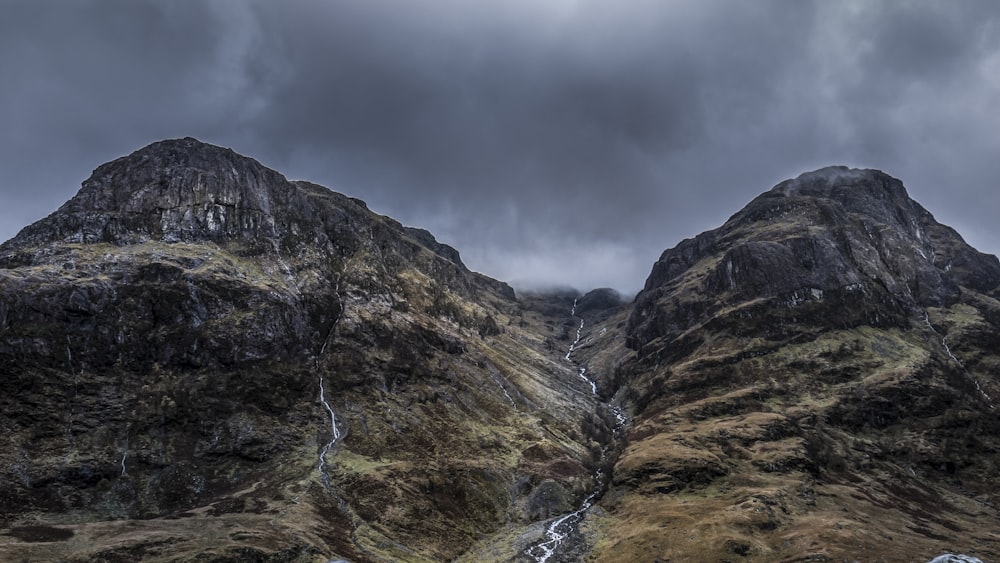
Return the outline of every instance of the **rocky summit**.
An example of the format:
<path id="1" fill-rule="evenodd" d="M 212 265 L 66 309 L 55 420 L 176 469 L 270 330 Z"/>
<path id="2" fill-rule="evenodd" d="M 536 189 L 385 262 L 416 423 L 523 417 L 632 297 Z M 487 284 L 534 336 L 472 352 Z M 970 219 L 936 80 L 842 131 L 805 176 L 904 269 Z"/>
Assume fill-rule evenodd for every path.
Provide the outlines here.
<path id="1" fill-rule="evenodd" d="M 722 226 L 663 252 L 638 297 L 626 304 L 613 290 L 522 292 L 466 268 L 457 250 L 322 186 L 292 180 L 232 151 L 187 138 L 159 142 L 99 167 L 71 200 L 0 248 L 0 561 L 382 562 L 387 561 L 927 561 L 951 552 L 972 561 L 1000 559 L 1000 417 L 1000 261 L 976 251 L 908 196 L 901 182 L 879 171 L 828 167 L 782 183 L 752 201 Z"/>

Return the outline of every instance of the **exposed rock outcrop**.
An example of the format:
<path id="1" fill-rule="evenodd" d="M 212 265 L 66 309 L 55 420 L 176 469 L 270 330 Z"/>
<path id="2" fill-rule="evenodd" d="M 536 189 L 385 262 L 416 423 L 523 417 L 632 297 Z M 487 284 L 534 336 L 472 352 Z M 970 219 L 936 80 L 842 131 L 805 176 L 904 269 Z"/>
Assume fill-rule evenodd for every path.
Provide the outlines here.
<path id="1" fill-rule="evenodd" d="M 636 303 L 636 312 L 630 320 L 631 344 L 635 349 L 660 336 L 679 333 L 723 308 L 760 299 L 806 302 L 821 298 L 841 302 L 839 318 L 823 321 L 848 327 L 866 323 L 903 325 L 913 307 L 948 306 L 958 302 L 962 286 L 981 292 L 994 292 L 1000 283 L 1000 264 L 996 257 L 976 252 L 953 230 L 936 222 L 929 212 L 909 198 L 901 182 L 879 171 L 830 167 L 783 182 L 757 198 L 719 228 L 690 239 L 665 252 L 656 263 Z M 674 308 L 662 301 L 665 295 L 696 292 L 700 298 L 688 300 L 687 307 Z"/>

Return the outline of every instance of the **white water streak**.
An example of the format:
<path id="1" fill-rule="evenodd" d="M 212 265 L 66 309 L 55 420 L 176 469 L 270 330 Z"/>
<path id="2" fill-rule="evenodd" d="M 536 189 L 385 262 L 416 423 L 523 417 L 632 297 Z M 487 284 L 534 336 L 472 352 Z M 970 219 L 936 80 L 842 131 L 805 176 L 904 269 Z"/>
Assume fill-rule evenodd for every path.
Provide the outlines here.
<path id="1" fill-rule="evenodd" d="M 627 418 L 623 410 L 620 406 L 614 405 L 612 409 L 617 421 L 619 428 L 623 428 L 627 422 Z"/>
<path id="2" fill-rule="evenodd" d="M 340 310 L 325 338 L 318 355 L 315 358 L 315 367 L 317 374 L 319 386 L 319 401 L 330 415 L 331 438 L 320 451 L 318 458 L 318 470 L 323 481 L 328 489 L 330 485 L 330 479 L 326 471 L 326 456 L 340 438 L 342 434 L 337 424 L 335 412 L 325 396 L 324 380 L 320 366 L 319 359 L 325 352 L 334 335 L 336 327 L 344 311 L 343 303 L 339 301 L 339 277 L 335 283 L 334 293 L 338 298 L 340 305 Z M 301 296 L 301 290 L 300 285 L 288 263 L 282 258 L 278 241 L 272 240 L 276 259 L 283 270 L 288 281 L 297 294 Z"/>
<path id="3" fill-rule="evenodd" d="M 582 337 L 582 332 L 586 322 L 581 318 L 579 327 L 577 328 L 575 340 L 570 346 L 564 358 L 566 361 L 573 361 L 571 357 Z M 597 391 L 596 382 L 585 375 L 587 370 L 585 367 L 580 367 L 578 374 L 584 381 L 588 383 L 591 388 L 592 392 L 596 397 Z M 573 311 L 575 314 L 576 301 L 574 301 Z"/>
<path id="4" fill-rule="evenodd" d="M 599 491 L 596 491 L 587 497 L 579 509 L 556 519 L 546 529 L 547 540 L 529 548 L 525 553 L 534 558 L 537 563 L 545 563 L 555 552 L 559 546 L 572 531 L 572 526 L 578 522 L 582 516 L 592 505 L 593 500 Z"/>
<path id="5" fill-rule="evenodd" d="M 583 515 L 593 504 L 595 497 L 599 494 L 604 481 L 603 471 L 598 470 L 595 474 L 595 478 L 599 484 L 598 488 L 588 496 L 577 510 L 553 520 L 546 529 L 546 540 L 527 549 L 524 553 L 535 559 L 536 563 L 545 563 L 555 552 L 569 534 L 573 532 L 574 526 L 581 520 Z"/>
<path id="6" fill-rule="evenodd" d="M 937 331 L 929 320 L 929 315 L 925 310 L 925 322 L 932 332 L 933 332 L 939 337 L 946 352 L 950 357 L 966 374 L 973 382 L 977 390 L 985 399 L 988 405 L 991 410 L 995 408 L 991 397 L 982 389 L 978 380 L 968 371 L 964 365 L 953 353 L 947 343 L 946 338 Z"/>
<path id="7" fill-rule="evenodd" d="M 126 462 L 128 447 L 128 439 L 126 435 L 125 444 L 123 450 L 122 457 L 120 462 L 121 470 L 121 476 L 126 476 Z"/>
<path id="8" fill-rule="evenodd" d="M 579 376 L 586 382 L 591 386 L 592 394 L 597 395 L 597 390 L 596 383 L 585 375 L 587 370 L 586 368 L 581 367 L 579 370 Z"/>
<path id="9" fill-rule="evenodd" d="M 576 337 L 574 341 L 570 346 L 565 358 L 567 361 L 571 361 L 571 356 L 580 340 L 585 321 L 582 318 L 576 332 Z M 574 307 L 575 310 L 575 304 Z"/>
<path id="10" fill-rule="evenodd" d="M 340 310 L 329 331 L 321 347 L 319 354 L 316 358 L 315 364 L 319 385 L 319 401 L 330 415 L 331 437 L 330 441 L 324 445 L 319 454 L 318 471 L 325 485 L 328 489 L 331 481 L 326 471 L 326 455 L 341 437 L 341 432 L 337 424 L 336 415 L 330 403 L 326 400 L 323 374 L 320 368 L 319 358 L 323 355 L 333 337 L 337 325 L 344 312 L 344 307 L 341 301 Z M 335 295 L 339 296 L 339 278 L 335 285 Z"/>
<path id="11" fill-rule="evenodd" d="M 329 483 L 329 476 L 325 473 L 326 463 L 325 456 L 341 436 L 341 433 L 337 425 L 335 412 L 325 398 L 324 383 L 322 375 L 319 375 L 319 385 L 320 391 L 319 400 L 328 412 L 330 416 L 331 430 L 331 439 L 322 449 L 319 456 L 318 470 L 325 483 Z"/>
<path id="12" fill-rule="evenodd" d="M 545 532 L 545 540 L 526 549 L 524 553 L 539 563 L 545 563 L 556 551 L 568 535 L 572 533 L 584 514 L 593 504 L 594 499 L 600 492 L 603 487 L 604 481 L 603 473 L 599 469 L 595 475 L 598 486 L 583 502 L 577 510 L 557 518 L 550 523 Z M 571 356 L 576 346 L 580 342 L 585 322 L 581 317 L 580 325 L 577 329 L 576 338 L 570 346 L 565 359 L 572 362 Z M 590 385 L 593 395 L 597 397 L 597 390 L 596 383 L 586 376 L 587 367 L 579 367 L 579 376 Z M 570 315 L 574 317 L 577 303 L 575 299 Z"/>
<path id="13" fill-rule="evenodd" d="M 516 412 L 518 410 L 516 403 L 513 398 L 504 386 L 501 379 L 503 376 L 497 373 L 492 370 L 488 370 L 495 382 L 500 388 Z"/>

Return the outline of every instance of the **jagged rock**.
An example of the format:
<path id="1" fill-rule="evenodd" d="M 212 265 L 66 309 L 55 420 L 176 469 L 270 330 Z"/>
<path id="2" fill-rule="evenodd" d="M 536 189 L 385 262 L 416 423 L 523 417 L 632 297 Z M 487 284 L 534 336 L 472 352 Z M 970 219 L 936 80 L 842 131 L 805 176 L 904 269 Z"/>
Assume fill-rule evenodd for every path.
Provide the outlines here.
<path id="1" fill-rule="evenodd" d="M 590 312 L 602 311 L 618 307 L 625 303 L 620 293 L 613 289 L 609 288 L 599 288 L 588 292 L 578 299 L 576 309 L 578 313 L 582 314 Z"/>
<path id="2" fill-rule="evenodd" d="M 660 256 L 638 298 L 630 322 L 630 345 L 638 350 L 648 341 L 669 334 L 679 334 L 705 318 L 727 307 L 763 299 L 795 306 L 821 299 L 838 303 L 836 323 L 846 327 L 867 324 L 902 325 L 912 308 L 950 306 L 959 300 L 961 286 L 988 293 L 1000 286 L 1000 261 L 970 248 L 953 230 L 937 223 L 929 212 L 908 197 L 900 181 L 879 171 L 833 167 L 812 172 L 784 182 L 759 197 L 717 229 L 687 240 Z M 697 297 L 686 301 L 677 297 L 686 293 Z"/>

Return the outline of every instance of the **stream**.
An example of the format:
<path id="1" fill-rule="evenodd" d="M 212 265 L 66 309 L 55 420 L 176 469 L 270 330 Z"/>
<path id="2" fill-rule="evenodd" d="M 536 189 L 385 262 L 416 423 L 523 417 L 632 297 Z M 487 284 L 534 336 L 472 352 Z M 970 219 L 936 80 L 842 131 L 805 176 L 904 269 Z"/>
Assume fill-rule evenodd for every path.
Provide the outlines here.
<path id="1" fill-rule="evenodd" d="M 326 337 L 314 362 L 318 378 L 319 390 L 319 401 L 328 413 L 330 417 L 330 424 L 331 430 L 330 439 L 321 450 L 318 457 L 318 471 L 326 489 L 330 490 L 330 478 L 326 471 L 326 456 L 342 436 L 342 432 L 338 426 L 335 412 L 330 404 L 326 399 L 325 393 L 323 372 L 320 363 L 320 359 L 324 354 L 334 335 L 338 324 L 344 313 L 344 304 L 340 301 L 340 309 L 329 330 Z M 340 280 L 338 279 L 335 285 L 335 294 L 339 296 L 339 290 Z"/>
<path id="2" fill-rule="evenodd" d="M 570 536 L 578 534 L 580 525 L 586 512 L 592 507 L 606 484 L 606 476 L 599 468 L 595 473 L 596 489 L 586 497 L 577 510 L 554 518 L 546 526 L 544 538 L 526 549 L 523 553 L 531 558 L 537 563 L 546 563 L 550 558 L 567 549 L 566 543 Z M 627 421 L 624 413 L 620 407 L 602 402 L 598 395 L 596 381 L 586 376 L 587 369 L 571 358 L 582 338 L 586 321 L 581 317 L 575 339 L 570 345 L 564 359 L 574 364 L 578 371 L 578 376 L 587 383 L 598 406 L 603 405 L 614 412 L 617 424 L 616 430 L 623 428 Z M 576 318 L 577 299 L 574 299 L 570 317 Z M 609 448 L 606 444 L 602 450 L 602 456 L 606 458 Z"/>
<path id="3" fill-rule="evenodd" d="M 326 455 L 341 436 L 341 433 L 337 425 L 335 412 L 325 398 L 324 387 L 324 381 L 321 373 L 319 379 L 319 400 L 328 412 L 330 416 L 331 432 L 331 439 L 321 450 L 319 456 L 318 470 L 325 485 L 329 489 L 329 477 L 325 470 L 326 464 Z"/>
<path id="4" fill-rule="evenodd" d="M 938 332 L 931 322 L 928 313 L 924 310 L 924 321 L 928 328 L 939 338 L 944 349 L 948 355 L 961 369 L 972 382 L 979 393 L 985 400 L 991 410 L 995 409 L 991 396 L 986 393 L 982 388 L 978 380 L 972 375 L 961 361 L 955 356 L 947 342 L 946 338 Z"/>

